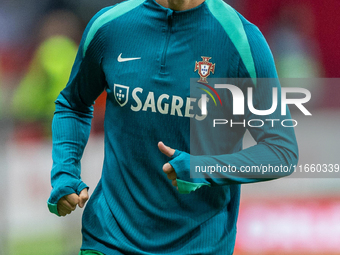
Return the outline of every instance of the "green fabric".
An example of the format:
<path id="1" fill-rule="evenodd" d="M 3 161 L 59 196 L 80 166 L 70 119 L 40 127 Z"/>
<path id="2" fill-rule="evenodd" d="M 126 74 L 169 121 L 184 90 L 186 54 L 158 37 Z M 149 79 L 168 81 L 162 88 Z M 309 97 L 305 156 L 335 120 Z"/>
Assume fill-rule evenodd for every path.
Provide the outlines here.
<path id="1" fill-rule="evenodd" d="M 104 255 L 103 253 L 93 250 L 81 250 L 78 255 Z"/>
<path id="2" fill-rule="evenodd" d="M 133 0 L 129 1 L 123 2 L 113 8 L 108 11 L 104 13 L 99 17 L 98 17 L 92 25 L 87 35 L 84 45 L 83 52 L 83 56 L 85 56 L 85 54 L 89 45 L 94 37 L 97 31 L 105 24 L 121 16 L 126 13 L 135 8 L 144 2 L 146 0 Z"/>
<path id="3" fill-rule="evenodd" d="M 248 39 L 241 20 L 237 13 L 232 7 L 225 3 L 221 1 L 210 0 L 206 0 L 207 6 L 208 4 L 209 9 L 214 16 L 219 22 L 232 41 L 240 55 L 243 61 L 245 66 L 251 77 L 255 86 L 256 86 L 256 71 L 255 66 L 250 47 Z"/>
<path id="4" fill-rule="evenodd" d="M 47 202 L 48 206 L 50 212 L 55 214 L 60 217 L 60 216 L 57 209 L 57 204 L 54 204 Z"/>
<path id="5" fill-rule="evenodd" d="M 210 187 L 211 186 L 210 184 L 202 183 L 194 183 L 181 180 L 177 179 L 177 184 L 179 193 L 184 194 L 189 194 L 189 193 L 198 189 L 205 185 Z"/>

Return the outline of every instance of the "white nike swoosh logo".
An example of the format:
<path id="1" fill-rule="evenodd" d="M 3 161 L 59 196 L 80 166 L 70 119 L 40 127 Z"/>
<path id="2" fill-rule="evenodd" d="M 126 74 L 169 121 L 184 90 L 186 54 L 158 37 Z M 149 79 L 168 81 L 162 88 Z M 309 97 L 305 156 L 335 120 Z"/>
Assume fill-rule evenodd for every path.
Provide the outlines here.
<path id="1" fill-rule="evenodd" d="M 135 60 L 141 59 L 141 57 L 135 58 L 123 58 L 121 57 L 122 53 L 118 56 L 118 59 L 117 57 L 118 62 L 123 62 Z"/>

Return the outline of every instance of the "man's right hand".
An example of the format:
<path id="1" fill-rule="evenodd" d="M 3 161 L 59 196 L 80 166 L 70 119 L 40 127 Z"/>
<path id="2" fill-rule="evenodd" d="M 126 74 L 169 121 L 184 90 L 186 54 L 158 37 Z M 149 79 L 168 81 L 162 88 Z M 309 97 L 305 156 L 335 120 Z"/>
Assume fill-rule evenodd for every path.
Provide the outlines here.
<path id="1" fill-rule="evenodd" d="M 65 216 L 75 210 L 77 205 L 81 208 L 83 208 L 85 204 L 89 197 L 87 187 L 80 192 L 79 196 L 75 193 L 70 194 L 63 197 L 58 201 L 57 205 L 57 209 L 60 216 Z"/>

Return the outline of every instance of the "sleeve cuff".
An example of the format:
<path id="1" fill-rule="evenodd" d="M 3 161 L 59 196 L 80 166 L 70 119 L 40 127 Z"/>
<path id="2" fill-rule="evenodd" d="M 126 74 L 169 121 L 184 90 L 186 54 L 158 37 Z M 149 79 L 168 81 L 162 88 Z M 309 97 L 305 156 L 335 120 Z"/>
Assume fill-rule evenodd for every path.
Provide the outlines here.
<path id="1" fill-rule="evenodd" d="M 171 158 L 173 159 L 169 162 L 175 170 L 176 172 L 177 178 L 177 182 L 178 190 L 180 194 L 187 194 L 200 188 L 203 186 L 211 186 L 211 184 L 206 180 L 202 178 L 190 178 L 190 160 L 192 156 L 188 153 L 176 150 L 173 156 Z"/>
<path id="2" fill-rule="evenodd" d="M 194 183 L 181 180 L 177 179 L 176 178 L 177 182 L 178 190 L 180 194 L 189 194 L 189 193 L 198 189 L 202 187 L 203 186 L 208 186 L 210 187 L 212 185 L 205 183 Z"/>
<path id="3" fill-rule="evenodd" d="M 47 202 L 48 208 L 50 212 L 58 216 L 59 218 L 60 216 L 57 209 L 57 204 L 54 204 Z"/>

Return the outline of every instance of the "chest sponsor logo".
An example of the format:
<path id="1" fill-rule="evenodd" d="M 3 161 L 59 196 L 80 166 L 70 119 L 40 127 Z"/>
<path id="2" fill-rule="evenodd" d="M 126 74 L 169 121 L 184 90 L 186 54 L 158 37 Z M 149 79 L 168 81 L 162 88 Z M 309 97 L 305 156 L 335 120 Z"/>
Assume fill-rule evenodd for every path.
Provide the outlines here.
<path id="1" fill-rule="evenodd" d="M 166 114 L 175 116 L 184 117 L 194 118 L 200 121 L 205 119 L 207 115 L 207 111 L 205 109 L 204 115 L 194 114 L 193 112 L 195 107 L 201 108 L 202 103 L 202 99 L 192 98 L 188 97 L 184 98 L 175 95 L 163 94 L 156 96 L 153 91 L 144 91 L 143 88 L 137 87 L 132 90 L 131 94 L 131 98 L 130 109 L 135 112 L 143 111 L 147 111 L 155 113 Z M 114 84 L 114 88 L 113 90 L 115 99 L 118 104 L 122 107 L 128 103 L 129 99 L 129 88 L 130 87 L 118 84 Z M 209 102 L 209 99 L 206 99 L 206 102 Z"/>
<path id="2" fill-rule="evenodd" d="M 197 81 L 200 83 L 208 83 L 207 78 L 212 72 L 214 75 L 215 68 L 215 64 L 209 62 L 211 58 L 212 57 L 207 57 L 201 56 L 202 60 L 202 61 L 197 62 L 196 60 L 195 65 L 195 67 L 194 72 L 198 71 L 198 73 L 200 76 L 200 80 Z"/>
<path id="3" fill-rule="evenodd" d="M 118 84 L 114 84 L 114 96 L 119 105 L 122 107 L 128 102 L 129 88 L 128 86 L 120 85 Z"/>

